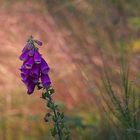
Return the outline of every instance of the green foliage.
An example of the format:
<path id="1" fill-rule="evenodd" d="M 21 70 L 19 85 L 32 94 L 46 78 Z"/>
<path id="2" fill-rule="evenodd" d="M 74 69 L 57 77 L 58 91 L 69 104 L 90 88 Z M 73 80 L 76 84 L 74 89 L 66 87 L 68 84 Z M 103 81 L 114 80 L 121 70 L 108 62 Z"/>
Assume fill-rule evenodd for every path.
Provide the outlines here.
<path id="1" fill-rule="evenodd" d="M 107 71 L 105 71 L 105 78 L 103 79 L 104 89 L 108 96 L 107 96 L 110 100 L 110 105 L 109 103 L 104 97 L 104 99 L 108 107 L 117 120 L 115 123 L 118 125 L 124 135 L 124 139 L 129 140 L 127 139 L 139 140 L 138 133 L 140 126 L 139 124 L 140 120 L 140 116 L 139 114 L 140 110 L 139 98 L 138 98 L 140 95 L 139 89 L 129 80 L 129 71 L 128 67 L 124 61 L 122 59 L 122 63 L 119 75 L 120 77 L 120 83 L 119 87 L 115 88 L 115 86 L 111 80 L 109 78 Z"/>
<path id="2" fill-rule="evenodd" d="M 47 122 L 52 121 L 53 123 L 53 128 L 50 129 L 51 133 L 52 136 L 59 139 L 60 140 L 68 140 L 70 139 L 69 132 L 70 134 L 68 127 L 67 127 L 64 119 L 65 117 L 63 112 L 61 112 L 63 113 L 59 112 L 58 105 L 57 105 L 53 102 L 52 95 L 54 93 L 54 89 L 51 87 L 49 87 L 44 93 L 43 91 L 41 98 L 45 99 L 46 101 L 47 99 L 47 106 L 50 110 L 50 112 L 46 114 L 45 119 L 44 117 L 45 122 Z"/>
<path id="3" fill-rule="evenodd" d="M 75 7 L 76 8 L 72 1 L 68 0 L 60 0 L 62 1 L 62 5 L 63 3 L 71 13 L 72 12 L 75 11 Z"/>
<path id="4" fill-rule="evenodd" d="M 140 30 L 140 18 L 138 17 L 132 17 L 128 19 L 128 23 L 129 27 L 136 30 Z"/>

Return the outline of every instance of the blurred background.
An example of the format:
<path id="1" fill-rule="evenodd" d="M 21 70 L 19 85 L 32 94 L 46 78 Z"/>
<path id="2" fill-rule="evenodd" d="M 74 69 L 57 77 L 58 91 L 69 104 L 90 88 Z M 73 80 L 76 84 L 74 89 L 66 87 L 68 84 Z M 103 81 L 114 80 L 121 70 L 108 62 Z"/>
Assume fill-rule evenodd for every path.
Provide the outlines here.
<path id="1" fill-rule="evenodd" d="M 0 140 L 53 140 L 48 129 L 50 126 L 45 123 L 43 119 L 46 112 L 45 102 L 40 99 L 41 94 L 36 89 L 35 93 L 30 96 L 26 94 L 26 89 L 20 78 L 19 68 L 22 62 L 20 62 L 18 58 L 29 36 L 33 35 L 35 39 L 41 40 L 44 44 L 40 47 L 40 51 L 43 55 L 51 68 L 50 75 L 54 87 L 56 92 L 55 97 L 56 101 L 67 116 L 71 131 L 72 140 L 115 140 L 121 135 L 118 128 L 112 125 L 109 113 L 106 113 L 103 106 L 103 100 L 100 93 L 99 88 L 102 83 L 102 78 L 104 67 L 108 66 L 113 69 L 112 73 L 119 71 L 119 63 L 122 50 L 129 61 L 132 72 L 131 77 L 134 81 L 137 76 L 133 73 L 140 71 L 140 53 L 140 11 L 140 0 L 0 0 Z"/>

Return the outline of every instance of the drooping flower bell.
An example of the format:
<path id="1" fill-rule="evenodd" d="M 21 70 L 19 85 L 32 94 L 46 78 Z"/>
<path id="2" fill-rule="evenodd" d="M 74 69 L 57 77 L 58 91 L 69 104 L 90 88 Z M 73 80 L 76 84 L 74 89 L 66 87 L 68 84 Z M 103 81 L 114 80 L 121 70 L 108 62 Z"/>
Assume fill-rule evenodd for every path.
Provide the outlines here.
<path id="1" fill-rule="evenodd" d="M 47 88 L 51 85 L 51 81 L 49 77 L 48 73 L 50 69 L 48 65 L 45 60 L 44 60 L 39 52 L 37 47 L 35 46 L 37 45 L 42 46 L 42 42 L 37 40 L 34 40 L 32 36 L 28 39 L 26 46 L 25 44 L 25 46 L 22 51 L 22 53 L 19 58 L 23 63 L 20 69 L 21 75 L 22 80 L 24 84 L 25 84 L 27 88 L 27 92 L 28 94 L 32 94 L 33 93 L 36 86 L 40 83 L 42 84 L 43 88 Z"/>

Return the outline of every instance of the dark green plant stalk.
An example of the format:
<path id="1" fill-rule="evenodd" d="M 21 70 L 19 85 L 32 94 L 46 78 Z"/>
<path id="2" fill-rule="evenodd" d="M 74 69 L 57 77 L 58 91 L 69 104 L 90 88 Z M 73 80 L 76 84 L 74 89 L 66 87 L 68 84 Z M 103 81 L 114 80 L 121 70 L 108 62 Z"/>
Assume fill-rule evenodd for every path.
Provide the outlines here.
<path id="1" fill-rule="evenodd" d="M 52 87 L 48 87 L 50 88 L 44 89 L 44 93 L 43 91 L 42 94 L 41 98 L 47 101 L 47 107 L 49 108 L 50 112 L 46 114 L 46 116 L 44 118 L 45 122 L 53 121 L 54 126 L 52 127 L 54 128 L 50 129 L 51 133 L 52 136 L 59 140 L 70 140 L 69 134 L 69 130 L 65 123 L 65 118 L 64 113 L 59 112 L 58 106 L 55 104 L 52 98 L 53 92 L 54 94 L 54 89 Z"/>

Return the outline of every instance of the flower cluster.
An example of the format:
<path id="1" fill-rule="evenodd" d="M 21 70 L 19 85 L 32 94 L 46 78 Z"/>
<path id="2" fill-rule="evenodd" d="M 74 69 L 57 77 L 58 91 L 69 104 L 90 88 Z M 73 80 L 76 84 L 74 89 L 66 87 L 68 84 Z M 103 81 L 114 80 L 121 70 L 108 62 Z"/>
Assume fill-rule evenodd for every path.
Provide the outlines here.
<path id="1" fill-rule="evenodd" d="M 31 36 L 30 38 L 27 42 L 27 43 L 24 48 L 23 47 L 22 53 L 19 58 L 23 61 L 23 64 L 20 69 L 21 73 L 21 76 L 22 80 L 26 86 L 28 90 L 27 93 L 30 94 L 34 92 L 35 87 L 39 85 L 39 83 L 41 83 L 44 89 L 49 87 L 51 83 L 50 79 L 48 75 L 48 73 L 50 69 L 48 65 L 45 60 L 44 60 L 39 52 L 37 47 L 34 45 L 37 45 L 42 46 L 42 42 L 37 40 L 33 40 L 33 39 Z"/>

